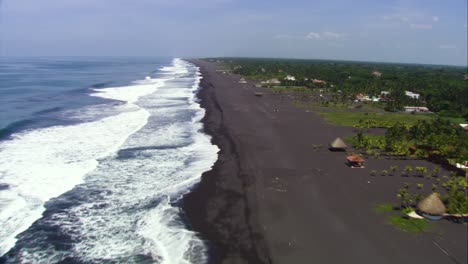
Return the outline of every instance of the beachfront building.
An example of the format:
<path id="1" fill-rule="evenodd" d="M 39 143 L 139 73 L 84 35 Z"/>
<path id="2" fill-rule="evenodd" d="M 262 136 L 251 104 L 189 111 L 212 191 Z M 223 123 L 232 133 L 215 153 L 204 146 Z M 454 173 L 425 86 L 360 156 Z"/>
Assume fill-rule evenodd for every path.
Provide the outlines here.
<path id="1" fill-rule="evenodd" d="M 330 143 L 330 148 L 328 148 L 332 151 L 345 151 L 347 147 L 347 146 L 343 140 L 339 137 L 338 136 L 335 140 Z"/>
<path id="2" fill-rule="evenodd" d="M 410 91 L 405 91 L 405 95 L 413 99 L 414 99 L 418 100 L 420 96 L 420 94 L 414 93 Z"/>
<path id="3" fill-rule="evenodd" d="M 281 83 L 278 79 L 274 78 L 275 79 L 266 80 L 268 81 L 263 81 L 260 83 L 265 84 L 276 84 L 274 85 L 278 84 L 282 84 Z"/>
<path id="4" fill-rule="evenodd" d="M 439 220 L 442 218 L 446 211 L 446 207 L 445 206 L 439 197 L 436 193 L 434 193 L 424 199 L 420 202 L 418 204 L 417 208 L 418 210 L 422 215 L 424 217 L 431 220 Z"/>
<path id="5" fill-rule="evenodd" d="M 377 77 L 381 77 L 382 75 L 382 73 L 377 71 L 373 71 L 372 74 L 373 76 Z"/>
<path id="6" fill-rule="evenodd" d="M 407 112 L 415 112 L 428 113 L 430 112 L 428 108 L 426 107 L 410 106 L 404 106 L 404 111 Z"/>
<path id="7" fill-rule="evenodd" d="M 365 160 L 360 156 L 356 155 L 352 155 L 347 157 L 346 156 L 347 164 L 352 168 L 364 168 L 364 164 Z"/>
<path id="8" fill-rule="evenodd" d="M 361 93 L 360 93 L 356 95 L 356 100 L 354 101 L 359 102 L 366 102 L 373 101 L 373 98 L 372 98 L 368 95 Z"/>
<path id="9" fill-rule="evenodd" d="M 327 82 L 323 80 L 315 79 L 314 79 L 311 81 L 315 84 L 323 85 L 327 84 Z"/>

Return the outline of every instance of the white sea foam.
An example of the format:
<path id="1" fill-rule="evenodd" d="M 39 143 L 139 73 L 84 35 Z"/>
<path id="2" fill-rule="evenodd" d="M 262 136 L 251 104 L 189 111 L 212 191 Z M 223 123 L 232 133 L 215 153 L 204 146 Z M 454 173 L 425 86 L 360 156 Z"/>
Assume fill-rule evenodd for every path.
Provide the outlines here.
<path id="1" fill-rule="evenodd" d="M 125 101 L 126 105 L 118 106 L 119 114 L 96 121 L 69 126 L 58 126 L 29 131 L 14 135 L 12 140 L 5 141 L 0 144 L 0 182 L 8 184 L 9 188 L 0 192 L 0 250 L 0 256 L 7 252 L 14 244 L 16 235 L 25 230 L 37 219 L 41 216 L 44 210 L 44 203 L 50 199 L 56 197 L 83 182 L 83 176 L 97 167 L 99 159 L 115 153 L 129 135 L 133 134 L 145 125 L 149 116 L 148 112 L 133 104 L 139 97 L 156 91 L 163 83 L 158 83 L 126 87 L 102 89 L 92 95 L 104 98 Z"/>
<path id="2" fill-rule="evenodd" d="M 201 132 L 202 126 L 200 121 L 205 111 L 195 101 L 194 91 L 198 88 L 199 78 L 193 78 L 188 86 L 169 86 L 148 97 L 143 98 L 139 103 L 151 113 L 148 125 L 130 137 L 120 150 L 129 152 L 130 158 L 105 160 L 87 179 L 95 187 L 100 185 L 103 190 L 112 186 L 112 192 L 106 194 L 101 198 L 74 208 L 68 213 L 74 216 L 65 224 L 61 216 L 62 226 L 73 232 L 67 232 L 80 238 L 80 242 L 74 247 L 75 254 L 87 262 L 99 259 L 111 259 L 128 263 L 139 263 L 130 256 L 143 255 L 150 256 L 157 263 L 206 263 L 206 246 L 194 233 L 188 230 L 180 217 L 180 209 L 169 202 L 179 199 L 200 177 L 203 172 L 210 169 L 216 160 L 218 148 L 210 143 L 210 138 Z M 98 212 L 88 209 L 103 204 L 107 205 Z M 170 106 L 159 102 L 180 101 Z M 192 113 L 192 118 L 188 119 L 182 117 L 188 112 Z M 188 67 L 179 62 L 173 62 L 180 67 Z M 75 229 L 76 222 L 80 222 L 80 229 Z M 180 74 L 181 70 L 174 70 L 173 74 Z"/>
<path id="3" fill-rule="evenodd" d="M 121 144 L 117 155 L 108 155 L 100 160 L 96 167 L 86 175 L 84 183 L 79 186 L 77 192 L 82 195 L 82 202 L 54 214 L 46 221 L 54 226 L 59 226 L 60 230 L 74 241 L 73 248 L 67 251 L 59 251 L 52 246 L 47 247 L 22 249 L 19 254 L 21 261 L 35 263 L 53 263 L 68 257 L 76 258 L 88 263 L 107 261 L 114 263 L 135 263 L 148 262 L 172 264 L 189 263 L 206 263 L 207 259 L 205 242 L 199 239 L 196 233 L 189 231 L 181 217 L 181 211 L 174 203 L 198 181 L 203 172 L 209 170 L 216 160 L 218 148 L 211 144 L 211 138 L 202 132 L 201 119 L 204 115 L 204 110 L 199 106 L 195 94 L 201 78 L 196 67 L 181 60 L 174 60 L 171 68 L 162 69 L 169 81 L 159 86 L 156 93 L 150 91 L 145 80 L 138 83 L 135 89 L 140 96 L 130 95 L 128 100 L 136 104 L 122 106 L 142 109 L 129 111 L 128 113 L 143 111 L 148 112 L 147 123 L 140 129 L 131 135 Z M 125 98 L 127 87 L 100 90 L 98 94 L 107 96 L 111 93 L 117 98 Z M 96 141 L 102 140 L 102 136 L 91 137 Z"/>

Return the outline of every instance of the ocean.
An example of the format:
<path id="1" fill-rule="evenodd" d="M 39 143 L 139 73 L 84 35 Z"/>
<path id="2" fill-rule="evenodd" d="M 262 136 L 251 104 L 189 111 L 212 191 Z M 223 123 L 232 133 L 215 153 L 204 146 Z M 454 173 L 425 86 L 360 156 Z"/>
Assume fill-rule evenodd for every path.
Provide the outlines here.
<path id="1" fill-rule="evenodd" d="M 0 263 L 205 263 L 208 258 L 208 245 L 194 232 L 190 231 L 180 206 L 180 199 L 201 179 L 201 174 L 212 167 L 217 158 L 218 149 L 204 132 L 201 120 L 205 113 L 198 103 L 197 94 L 201 77 L 198 67 L 184 60 L 168 58 L 0 58 Z"/>

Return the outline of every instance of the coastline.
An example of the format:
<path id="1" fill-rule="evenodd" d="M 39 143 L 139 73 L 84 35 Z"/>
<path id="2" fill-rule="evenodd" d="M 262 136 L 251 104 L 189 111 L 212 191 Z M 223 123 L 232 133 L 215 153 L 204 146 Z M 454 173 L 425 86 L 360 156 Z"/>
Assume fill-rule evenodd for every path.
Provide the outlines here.
<path id="1" fill-rule="evenodd" d="M 215 64 L 197 60 L 191 60 L 201 71 L 203 78 L 198 96 L 206 113 L 202 121 L 206 133 L 212 136 L 212 142 L 221 149 L 217 161 L 212 170 L 204 173 L 200 183 L 188 194 L 184 196 L 183 208 L 193 229 L 212 245 L 213 253 L 212 263 L 421 263 L 464 263 L 466 256 L 464 234 L 466 226 L 440 222 L 442 228 L 429 233 L 415 235 L 402 232 L 387 224 L 384 217 L 373 212 L 377 203 L 397 201 L 394 193 L 399 186 L 389 177 L 377 180 L 360 170 L 351 170 L 344 165 L 343 153 L 330 152 L 325 149 L 313 152 L 312 145 L 317 144 L 325 145 L 336 137 L 343 137 L 353 133 L 351 128 L 328 125 L 318 115 L 296 108 L 288 101 L 278 96 L 269 96 L 268 91 L 256 87 L 251 83 L 239 84 L 239 76 L 220 74 Z M 370 159 L 366 170 L 375 169 L 379 171 L 388 167 L 388 160 Z M 267 92 L 266 96 L 260 98 L 252 95 L 257 91 Z M 429 165 L 424 161 L 411 161 L 416 165 Z"/>
<path id="2" fill-rule="evenodd" d="M 239 153 L 237 152 L 236 145 L 224 123 L 223 111 L 217 100 L 215 89 L 209 78 L 210 74 L 200 66 L 200 71 L 203 77 L 198 94 L 200 101 L 200 106 L 206 110 L 205 115 L 202 120 L 205 132 L 212 137 L 212 143 L 219 147 L 218 159 L 211 170 L 203 173 L 200 183 L 189 193 L 183 197 L 183 208 L 193 229 L 202 234 L 203 238 L 210 242 L 210 263 L 270 263 L 268 253 L 260 235 L 253 227 L 256 223 L 251 223 L 253 212 L 246 189 L 248 183 L 240 165 Z M 189 61 L 198 66 L 195 60 Z"/>

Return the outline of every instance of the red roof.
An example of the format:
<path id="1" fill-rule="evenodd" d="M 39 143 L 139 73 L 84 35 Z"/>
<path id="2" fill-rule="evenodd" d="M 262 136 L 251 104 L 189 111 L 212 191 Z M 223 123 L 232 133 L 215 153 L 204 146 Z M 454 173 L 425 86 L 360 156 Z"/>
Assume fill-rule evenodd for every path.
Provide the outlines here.
<path id="1" fill-rule="evenodd" d="M 347 159 L 348 161 L 353 162 L 362 162 L 366 161 L 361 157 L 356 155 L 351 155 L 353 156 L 348 156 Z"/>

